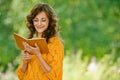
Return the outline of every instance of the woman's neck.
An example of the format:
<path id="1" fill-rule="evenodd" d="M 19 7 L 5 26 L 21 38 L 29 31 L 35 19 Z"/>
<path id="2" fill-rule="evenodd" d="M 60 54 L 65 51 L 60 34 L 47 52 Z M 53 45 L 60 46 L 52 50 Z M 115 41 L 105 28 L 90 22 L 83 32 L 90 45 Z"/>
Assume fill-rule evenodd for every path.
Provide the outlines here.
<path id="1" fill-rule="evenodd" d="M 38 38 L 42 38 L 42 33 L 38 33 Z"/>

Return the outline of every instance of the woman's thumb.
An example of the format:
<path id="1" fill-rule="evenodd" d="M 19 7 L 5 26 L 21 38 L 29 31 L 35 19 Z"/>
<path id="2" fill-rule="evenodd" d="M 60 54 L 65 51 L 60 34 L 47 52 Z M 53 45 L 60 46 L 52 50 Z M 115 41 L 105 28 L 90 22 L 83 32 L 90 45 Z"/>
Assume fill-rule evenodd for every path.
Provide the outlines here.
<path id="1" fill-rule="evenodd" d="M 35 47 L 38 47 L 37 43 L 35 43 Z"/>

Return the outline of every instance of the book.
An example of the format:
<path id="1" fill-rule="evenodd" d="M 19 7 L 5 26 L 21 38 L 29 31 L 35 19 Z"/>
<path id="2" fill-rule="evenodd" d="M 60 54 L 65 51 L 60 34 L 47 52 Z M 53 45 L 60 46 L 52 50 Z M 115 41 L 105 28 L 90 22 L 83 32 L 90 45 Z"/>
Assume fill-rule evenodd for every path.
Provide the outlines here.
<path id="1" fill-rule="evenodd" d="M 37 43 L 38 46 L 42 54 L 43 53 L 48 53 L 49 52 L 46 40 L 45 38 L 36 38 L 30 39 L 26 39 L 19 35 L 15 33 L 13 34 L 17 45 L 21 50 L 24 50 L 24 47 L 23 42 L 26 42 L 31 46 L 35 47 L 35 43 Z"/>

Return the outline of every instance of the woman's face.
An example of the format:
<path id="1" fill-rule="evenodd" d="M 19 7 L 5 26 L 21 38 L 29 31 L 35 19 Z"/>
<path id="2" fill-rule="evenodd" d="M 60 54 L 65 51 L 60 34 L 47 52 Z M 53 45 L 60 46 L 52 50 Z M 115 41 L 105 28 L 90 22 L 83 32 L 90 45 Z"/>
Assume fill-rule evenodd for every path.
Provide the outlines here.
<path id="1" fill-rule="evenodd" d="M 47 29 L 49 25 L 49 21 L 48 17 L 45 12 L 41 12 L 37 14 L 33 20 L 33 23 L 35 28 L 38 33 L 42 33 Z"/>

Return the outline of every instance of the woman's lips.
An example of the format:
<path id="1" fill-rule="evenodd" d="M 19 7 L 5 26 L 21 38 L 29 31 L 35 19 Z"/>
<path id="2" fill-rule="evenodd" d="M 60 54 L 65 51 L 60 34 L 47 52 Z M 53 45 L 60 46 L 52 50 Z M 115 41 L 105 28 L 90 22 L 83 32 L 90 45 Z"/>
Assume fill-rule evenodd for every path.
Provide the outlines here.
<path id="1" fill-rule="evenodd" d="M 45 27 L 36 27 L 39 29 L 43 28 Z"/>

